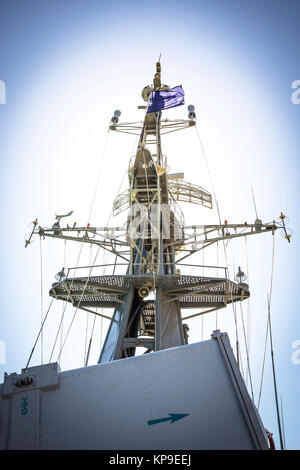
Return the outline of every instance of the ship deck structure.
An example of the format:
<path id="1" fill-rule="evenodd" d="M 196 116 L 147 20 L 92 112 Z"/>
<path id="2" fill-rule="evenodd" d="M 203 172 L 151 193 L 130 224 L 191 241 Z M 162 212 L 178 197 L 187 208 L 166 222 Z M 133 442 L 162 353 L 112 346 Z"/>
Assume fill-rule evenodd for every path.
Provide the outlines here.
<path id="1" fill-rule="evenodd" d="M 111 320 L 97 365 L 61 373 L 57 363 L 25 368 L 21 374 L 7 374 L 3 385 L 0 411 L 6 424 L 0 433 L 0 447 L 7 448 L 190 449 L 268 449 L 267 435 L 255 406 L 248 392 L 239 368 L 239 349 L 234 357 L 227 334 L 215 329 L 210 340 L 188 345 L 188 326 L 184 321 L 190 318 L 221 310 L 249 299 L 250 291 L 240 267 L 234 281 L 229 278 L 228 267 L 217 267 L 222 276 L 215 275 L 215 265 L 204 272 L 199 265 L 197 275 L 191 268 L 190 257 L 221 242 L 280 231 L 291 241 L 283 213 L 278 220 L 264 223 L 258 218 L 253 222 L 186 225 L 181 203 L 201 206 L 203 211 L 213 209 L 213 194 L 200 186 L 184 180 L 184 173 L 171 173 L 162 148 L 162 135 L 196 126 L 195 107 L 188 106 L 188 120 L 162 118 L 162 110 L 185 104 L 182 86 L 172 88 L 161 83 L 161 63 L 157 62 L 153 84 L 143 88 L 145 118 L 141 122 L 119 122 L 121 111 L 115 111 L 109 126 L 110 131 L 138 135 L 136 154 L 130 158 L 128 169 L 128 188 L 117 196 L 113 203 L 113 215 L 128 214 L 122 226 L 70 226 L 63 221 L 73 213 L 56 216 L 56 222 L 50 227 L 40 227 L 36 218 L 25 246 L 29 245 L 34 237 L 59 239 L 93 246 L 110 254 L 115 260 L 105 265 L 86 266 L 88 276 L 73 275 L 81 270 L 64 267 L 49 292 L 50 297 L 87 312 Z M 95 268 L 107 270 L 101 275 L 96 274 Z M 72 411 L 81 408 L 75 421 Z M 105 309 L 113 309 L 112 317 L 105 313 Z M 138 354 L 139 349 L 144 347 L 144 354 Z"/>

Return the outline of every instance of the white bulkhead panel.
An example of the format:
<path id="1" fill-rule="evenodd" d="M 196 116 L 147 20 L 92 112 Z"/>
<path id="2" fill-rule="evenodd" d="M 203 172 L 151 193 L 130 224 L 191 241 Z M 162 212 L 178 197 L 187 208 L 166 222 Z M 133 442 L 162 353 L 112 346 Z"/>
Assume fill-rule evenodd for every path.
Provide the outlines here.
<path id="1" fill-rule="evenodd" d="M 0 440 L 2 448 L 79 449 L 245 449 L 267 448 L 265 433 L 237 368 L 226 334 L 215 332 L 216 336 L 211 340 L 93 366 L 61 373 L 57 370 L 58 379 L 52 387 L 25 392 L 6 392 L 0 406 L 0 413 L 4 415 L 9 401 L 12 408 L 8 439 L 6 427 L 0 428 Z M 27 414 L 22 414 L 22 398 L 27 397 Z M 38 367 L 27 370 L 28 375 L 35 368 L 36 382 L 38 386 Z M 39 366 L 45 370 L 54 364 Z"/>

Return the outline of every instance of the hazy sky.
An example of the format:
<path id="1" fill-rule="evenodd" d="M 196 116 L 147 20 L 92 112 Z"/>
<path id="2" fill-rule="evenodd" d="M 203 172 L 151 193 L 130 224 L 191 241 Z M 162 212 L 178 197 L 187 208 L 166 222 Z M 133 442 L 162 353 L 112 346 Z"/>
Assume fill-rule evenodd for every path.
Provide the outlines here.
<path id="1" fill-rule="evenodd" d="M 1 226 L 2 251 L 0 339 L 6 346 L 6 364 L 0 364 L 1 373 L 19 371 L 26 363 L 40 325 L 41 307 L 40 240 L 24 250 L 24 237 L 30 230 L 29 225 L 37 216 L 41 225 L 52 226 L 56 214 L 74 210 L 71 222 L 86 224 L 109 122 L 114 109 L 122 110 L 121 120 L 142 119 L 143 115 L 136 107 L 142 104 L 141 89 L 152 81 L 156 61 L 162 53 L 162 82 L 171 86 L 182 85 L 186 94 L 186 104 L 195 104 L 199 130 L 213 178 L 222 218 L 234 222 L 254 222 L 255 216 L 251 193 L 253 187 L 259 217 L 267 222 L 277 219 L 281 211 L 288 214 L 294 234 L 290 245 L 276 232 L 272 309 L 273 331 L 279 393 L 283 399 L 287 448 L 300 448 L 299 413 L 300 364 L 294 364 L 292 343 L 300 339 L 299 294 L 299 136 L 300 104 L 292 103 L 292 83 L 300 78 L 299 56 L 300 36 L 299 19 L 300 1 L 213 1 L 167 2 L 79 0 L 25 1 L 10 0 L 0 2 L 0 79 L 6 86 L 6 104 L 0 104 Z M 267 315 L 267 293 L 270 287 L 272 236 L 264 235 L 250 238 L 246 247 L 244 240 L 229 243 L 228 250 L 231 279 L 239 264 L 246 270 L 248 260 L 249 269 L 251 334 L 251 360 L 255 400 L 257 404 Z M 90 222 L 101 227 L 110 215 L 112 201 L 118 192 L 129 158 L 135 151 L 135 138 L 110 133 L 104 156 L 99 187 Z M 212 190 L 195 131 L 190 129 L 163 139 L 163 147 L 173 172 L 184 171 L 186 180 Z M 43 275 L 43 313 L 49 304 L 48 292 L 55 275 L 65 264 L 69 267 L 76 265 L 78 248 L 58 241 L 46 240 L 42 243 Z M 61 368 L 66 369 L 83 366 L 87 316 L 78 313 L 61 362 Z M 260 413 L 265 426 L 273 433 L 279 447 L 270 362 L 269 345 Z M 48 362 L 63 307 L 58 301 L 45 328 L 43 361 Z M 190 340 L 197 341 L 208 338 L 215 327 L 215 316 L 190 322 Z M 187 223 L 218 222 L 216 210 L 183 206 Z M 229 332 L 233 346 L 235 340 L 231 308 L 219 314 L 219 329 Z M 90 364 L 97 362 L 101 338 L 101 323 L 97 320 Z M 187 116 L 186 106 L 164 113 L 171 118 Z M 79 265 L 87 265 L 94 254 L 85 247 Z M 218 254 L 213 250 L 205 254 L 205 264 L 215 264 Z M 40 343 L 31 364 L 39 364 L 41 360 Z M 74 311 L 67 307 L 65 332 Z M 89 333 L 94 318 L 88 318 Z M 126 174 L 121 188 L 126 190 Z M 103 336 L 108 323 L 103 323 Z M 220 264 L 224 263 L 220 249 Z M 110 225 L 120 223 L 111 219 Z M 201 255 L 195 262 L 202 263 Z"/>

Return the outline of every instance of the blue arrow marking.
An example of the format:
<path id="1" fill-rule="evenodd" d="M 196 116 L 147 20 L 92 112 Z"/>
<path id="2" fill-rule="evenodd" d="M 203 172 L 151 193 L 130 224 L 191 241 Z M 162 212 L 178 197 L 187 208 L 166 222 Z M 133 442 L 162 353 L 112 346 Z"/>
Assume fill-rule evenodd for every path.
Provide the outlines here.
<path id="1" fill-rule="evenodd" d="M 185 414 L 181 414 L 169 413 L 169 417 L 164 418 L 160 419 L 152 420 L 148 421 L 148 425 L 152 425 L 168 421 L 170 421 L 170 424 L 183 418 L 189 415 L 189 413 Z"/>

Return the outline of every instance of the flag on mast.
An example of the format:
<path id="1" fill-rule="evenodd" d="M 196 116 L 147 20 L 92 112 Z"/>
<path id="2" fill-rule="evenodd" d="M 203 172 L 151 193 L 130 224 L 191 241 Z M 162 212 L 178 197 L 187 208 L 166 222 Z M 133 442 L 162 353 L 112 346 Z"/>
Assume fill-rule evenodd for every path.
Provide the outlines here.
<path id="1" fill-rule="evenodd" d="M 157 112 L 161 110 L 179 106 L 184 104 L 184 92 L 181 85 L 168 90 L 153 91 L 150 93 L 148 106 L 147 113 Z"/>

